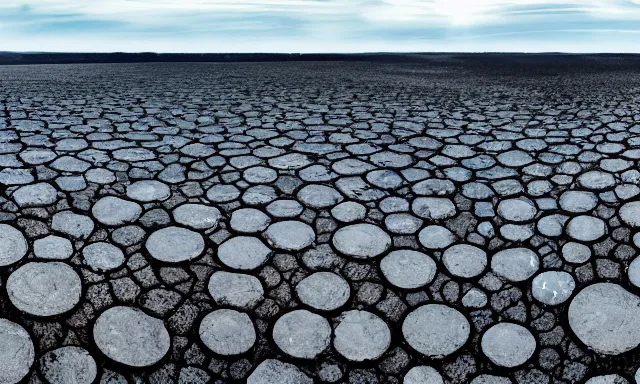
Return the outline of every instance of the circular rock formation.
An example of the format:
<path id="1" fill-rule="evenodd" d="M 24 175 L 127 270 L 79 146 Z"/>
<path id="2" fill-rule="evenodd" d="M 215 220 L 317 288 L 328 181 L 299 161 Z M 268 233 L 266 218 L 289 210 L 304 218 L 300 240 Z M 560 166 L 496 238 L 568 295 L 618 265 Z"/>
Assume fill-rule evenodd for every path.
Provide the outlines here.
<path id="1" fill-rule="evenodd" d="M 485 252 L 479 248 L 468 244 L 457 244 L 445 250 L 442 257 L 442 262 L 450 273 L 455 276 L 465 278 L 471 278 L 480 275 L 485 269 L 487 265 L 487 256 Z"/>
<path id="2" fill-rule="evenodd" d="M 85 263 L 93 270 L 97 272 L 104 272 L 116 269 L 123 265 L 125 261 L 125 257 L 122 251 L 117 247 L 111 244 L 104 242 L 100 242 L 87 245 L 82 252 Z"/>
<path id="3" fill-rule="evenodd" d="M 563 303 L 568 300 L 575 288 L 575 282 L 572 276 L 568 273 L 561 271 L 548 271 L 540 274 L 533 279 L 531 291 L 534 298 L 543 303 L 549 305 L 558 305 Z"/>
<path id="4" fill-rule="evenodd" d="M 122 364 L 133 367 L 145 367 L 158 363 L 170 349 L 170 336 L 162 320 L 147 315 L 139 309 L 122 306 L 116 306 L 106 310 L 97 319 L 93 329 L 93 338 L 100 351 L 108 358 Z"/>
<path id="5" fill-rule="evenodd" d="M 334 273 L 328 272 L 317 272 L 300 281 L 296 287 L 296 292 L 301 302 L 315 309 L 320 310 L 329 311 L 337 309 L 346 303 L 350 295 L 350 287 L 346 280 Z"/>
<path id="6" fill-rule="evenodd" d="M 340 229 L 333 235 L 333 244 L 339 252 L 352 257 L 362 259 L 373 258 L 385 252 L 391 245 L 391 239 L 389 235 L 377 226 L 370 224 L 355 224 Z"/>
<path id="7" fill-rule="evenodd" d="M 220 212 L 217 208 L 199 204 L 183 204 L 173 210 L 172 214 L 177 223 L 178 223 L 196 230 L 201 229 L 209 229 L 217 227 L 221 216 Z"/>
<path id="8" fill-rule="evenodd" d="M 313 359 L 319 354 L 326 350 L 330 342 L 331 332 L 331 328 L 328 321 L 321 316 L 305 310 L 295 310 L 280 317 L 276 322 L 273 329 L 273 337 L 274 341 L 282 351 L 292 357 L 304 359 Z"/>
<path id="9" fill-rule="evenodd" d="M 194 259 L 200 256 L 204 250 L 205 245 L 203 237 L 198 233 L 184 228 L 176 227 L 167 227 L 154 232 L 150 235 L 145 244 L 146 249 L 153 258 L 160 261 L 170 263 L 178 263 Z"/>
<path id="10" fill-rule="evenodd" d="M 439 372 L 435 369 L 429 366 L 417 366 L 410 369 L 404 377 L 403 384 L 444 384 L 442 377 Z"/>
<path id="11" fill-rule="evenodd" d="M 569 326 L 581 342 L 598 353 L 608 355 L 617 355 L 631 350 L 637 347 L 640 343 L 640 298 L 616 284 L 610 283 L 596 283 L 583 289 L 574 297 L 569 306 L 568 315 Z"/>
<path id="12" fill-rule="evenodd" d="M 338 324 L 334 331 L 334 337 L 333 344 L 336 351 L 349 360 L 359 362 L 367 360 L 376 360 L 389 348 L 391 340 L 391 333 L 386 323 L 377 316 L 369 312 L 356 310 L 352 310 L 342 314 Z"/>
<path id="13" fill-rule="evenodd" d="M 252 270 L 264 264 L 268 259 L 271 254 L 271 250 L 259 239 L 255 237 L 237 236 L 226 241 L 219 246 L 218 251 L 218 257 L 222 263 L 231 268 L 243 270 Z"/>
<path id="14" fill-rule="evenodd" d="M 440 358 L 445 357 L 453 353 L 462 347 L 468 339 L 470 334 L 470 325 L 465 316 L 458 311 L 445 305 L 437 304 L 428 304 L 420 307 L 411 312 L 405 319 L 402 325 L 402 332 L 405 339 L 410 346 L 418 352 L 431 358 Z"/>
<path id="15" fill-rule="evenodd" d="M 496 365 L 509 368 L 519 366 L 523 364 L 532 356 L 535 351 L 536 345 L 536 340 L 529 330 L 522 326 L 515 324 L 506 322 L 497 324 L 488 329 L 482 337 L 481 344 L 482 352 Z"/>
<path id="16" fill-rule="evenodd" d="M 247 379 L 247 384 L 313 384 L 313 380 L 306 375 L 293 364 L 287 363 L 272 359 L 268 359 L 259 364 L 258 366 Z"/>
<path id="17" fill-rule="evenodd" d="M 381 260 L 380 264 L 380 268 L 386 279 L 392 284 L 397 287 L 405 289 L 413 289 L 421 287 L 429 283 L 434 279 L 437 269 L 435 261 L 427 255 L 420 252 L 409 250 L 398 250 L 390 253 Z"/>
<path id="18" fill-rule="evenodd" d="M 218 271 L 213 274 L 209 281 L 208 288 L 209 292 L 214 300 L 218 305 L 228 305 L 243 309 L 250 309 L 256 306 L 263 298 L 264 291 L 260 280 L 254 276 L 236 273 L 231 273 L 223 271 Z"/>
<path id="19" fill-rule="evenodd" d="M 0 267 L 11 265 L 22 259 L 26 255 L 28 248 L 27 241 L 21 232 L 11 226 L 4 224 L 0 224 Z"/>
<path id="20" fill-rule="evenodd" d="M 128 186 L 126 193 L 129 198 L 140 202 L 163 201 L 169 198 L 171 192 L 169 186 L 161 182 L 153 180 L 142 180 L 134 183 Z"/>
<path id="21" fill-rule="evenodd" d="M 142 212 L 142 207 L 137 203 L 110 196 L 102 198 L 96 202 L 92 209 L 92 213 L 95 219 L 101 223 L 108 226 L 119 226 L 124 224 L 133 222 L 139 218 Z"/>
<path id="22" fill-rule="evenodd" d="M 6 281 L 7 293 L 12 304 L 20 310 L 34 316 L 52 316 L 61 314 L 69 311 L 80 301 L 82 290 L 82 285 L 80 277 L 70 265 L 60 262 L 32 262 L 24 265 L 13 272 Z"/>
<path id="23" fill-rule="evenodd" d="M 295 221 L 282 221 L 270 225 L 264 234 L 269 244 L 278 249 L 290 251 L 296 251 L 309 247 L 315 240 L 315 233 L 311 227 L 303 222 Z"/>
<path id="24" fill-rule="evenodd" d="M 537 254 L 532 250 L 525 248 L 511 248 L 499 252 L 492 256 L 491 267 L 492 271 L 498 275 L 503 277 L 508 280 L 514 282 L 524 281 L 530 278 L 539 268 L 539 260 Z"/>
<path id="25" fill-rule="evenodd" d="M 569 221 L 567 227 L 567 234 L 572 238 L 578 241 L 589 242 L 595 241 L 603 237 L 606 232 L 606 226 L 603 220 L 595 217 L 582 215 L 584 216 L 577 216 Z"/>
<path id="26" fill-rule="evenodd" d="M 79 384 L 89 384 L 93 383 L 97 375 L 97 369 L 96 362 L 86 349 L 74 346 L 66 346 L 48 352 L 42 356 L 39 362 L 41 372 L 48 383 L 55 384 L 66 384 L 70 383 Z"/>
<path id="27" fill-rule="evenodd" d="M 23 327 L 6 319 L 0 318 L 0 383 L 14 384 L 20 382 L 29 372 L 34 361 L 35 356 L 34 345 L 29 335 Z"/>
<path id="28" fill-rule="evenodd" d="M 256 335 L 253 323 L 248 315 L 234 310 L 226 309 L 220 309 L 210 313 L 202 319 L 199 329 L 200 340 L 212 351 L 217 354 L 227 356 L 238 355 L 247 352 L 254 344 L 256 340 Z"/>

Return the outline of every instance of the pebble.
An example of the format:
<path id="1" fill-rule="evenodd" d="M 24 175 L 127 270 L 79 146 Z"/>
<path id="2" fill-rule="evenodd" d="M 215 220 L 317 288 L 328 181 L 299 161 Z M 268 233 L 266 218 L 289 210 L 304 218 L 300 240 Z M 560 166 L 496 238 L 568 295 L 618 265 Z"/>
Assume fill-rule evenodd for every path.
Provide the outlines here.
<path id="1" fill-rule="evenodd" d="M 316 235 L 313 229 L 308 225 L 299 221 L 282 221 L 270 225 L 265 232 L 264 236 L 270 245 L 278 249 L 289 251 L 298 251 L 308 247 L 315 241 Z"/>
<path id="2" fill-rule="evenodd" d="M 330 272 L 317 272 L 308 276 L 299 282 L 296 287 L 296 292 L 301 302 L 317 310 L 326 311 L 336 310 L 345 304 L 349 298 L 351 289 L 347 281 L 337 274 Z"/>
<path id="3" fill-rule="evenodd" d="M 409 250 L 400 250 L 391 252 L 380 261 L 380 269 L 387 280 L 396 287 L 406 289 L 415 289 L 427 285 L 434 279 L 437 269 L 436 263 L 432 258 L 425 254 L 420 252 Z"/>
<path id="4" fill-rule="evenodd" d="M 93 357 L 84 348 L 73 346 L 66 346 L 48 352 L 41 357 L 39 363 L 39 368 L 47 382 L 53 384 L 66 384 L 70 383 L 85 384 L 90 384 L 95 381 L 97 374 L 97 366 Z"/>
<path id="5" fill-rule="evenodd" d="M 20 231 L 11 226 L 4 224 L 0 224 L 0 267 L 11 265 L 21 260 L 26 254 L 28 250 L 28 245 L 26 239 Z"/>
<path id="6" fill-rule="evenodd" d="M 0 382 L 5 383 L 17 383 L 27 376 L 35 359 L 35 352 L 33 343 L 30 336 L 22 326 L 6 319 L 0 317 L 0 361 L 3 361 L 0 365 Z"/>
<path id="7" fill-rule="evenodd" d="M 482 352 L 495 364 L 501 367 L 513 368 L 522 365 L 532 357 L 535 351 L 537 342 L 535 338 L 527 328 L 517 324 L 505 322 L 502 322 L 494 325 L 486 331 L 482 337 L 481 344 Z"/>
<path id="8" fill-rule="evenodd" d="M 380 228 L 371 224 L 354 224 L 340 229 L 336 231 L 333 237 L 333 244 L 340 253 L 359 259 L 366 259 L 378 256 L 385 252 L 391 245 L 391 239 L 389 235 Z"/>

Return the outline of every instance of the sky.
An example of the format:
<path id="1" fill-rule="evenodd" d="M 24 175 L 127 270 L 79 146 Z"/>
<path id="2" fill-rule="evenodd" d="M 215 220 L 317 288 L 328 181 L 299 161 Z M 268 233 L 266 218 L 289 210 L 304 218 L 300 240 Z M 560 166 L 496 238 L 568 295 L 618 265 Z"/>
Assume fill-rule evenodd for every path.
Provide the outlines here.
<path id="1" fill-rule="evenodd" d="M 640 52 L 640 0 L 23 0 L 0 0 L 0 51 L 95 52 L 282 52 L 286 53 L 375 52 Z"/>

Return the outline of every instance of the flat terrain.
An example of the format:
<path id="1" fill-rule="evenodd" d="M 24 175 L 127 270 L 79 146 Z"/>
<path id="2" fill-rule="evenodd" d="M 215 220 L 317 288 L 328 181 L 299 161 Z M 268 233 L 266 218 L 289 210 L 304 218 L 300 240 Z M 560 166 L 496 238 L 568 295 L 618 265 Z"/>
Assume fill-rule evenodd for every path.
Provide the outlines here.
<path id="1" fill-rule="evenodd" d="M 406 55 L 342 61 L 246 63 L 167 63 L 0 66 L 0 383 L 210 383 L 292 384 L 312 382 L 438 384 L 632 383 L 640 362 L 640 234 L 640 60 L 637 56 L 517 55 Z"/>

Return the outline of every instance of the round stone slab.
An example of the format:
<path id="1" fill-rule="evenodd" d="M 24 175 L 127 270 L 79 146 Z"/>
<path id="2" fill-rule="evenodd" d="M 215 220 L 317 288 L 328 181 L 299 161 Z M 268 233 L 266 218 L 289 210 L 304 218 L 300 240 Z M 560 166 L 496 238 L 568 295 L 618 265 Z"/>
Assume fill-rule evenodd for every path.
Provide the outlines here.
<path id="1" fill-rule="evenodd" d="M 0 363 L 0 383 L 4 383 L 11 384 L 20 382 L 29 372 L 35 357 L 34 345 L 27 331 L 21 326 L 6 319 L 0 318 Z"/>
<path id="2" fill-rule="evenodd" d="M 218 271 L 213 274 L 209 281 L 208 288 L 209 292 L 214 300 L 218 305 L 228 305 L 243 309 L 250 309 L 256 306 L 263 298 L 264 290 L 259 279 L 250 275 L 235 273 L 231 273 L 223 271 Z"/>
<path id="3" fill-rule="evenodd" d="M 33 247 L 35 256 L 42 259 L 53 259 L 62 260 L 67 259 L 73 255 L 73 246 L 70 240 L 65 238 L 52 235 L 50 235 L 44 238 L 36 240 Z"/>
<path id="4" fill-rule="evenodd" d="M 640 227 L 640 202 L 636 201 L 637 202 L 633 202 L 627 203 L 622 206 L 619 211 L 619 215 L 623 222 L 632 228 L 636 228 Z"/>
<path id="5" fill-rule="evenodd" d="M 581 290 L 572 300 L 569 306 L 568 315 L 569 326 L 581 342 L 598 353 L 608 355 L 618 355 L 636 348 L 640 343 L 640 298 L 617 284 L 609 283 L 596 283 Z"/>
<path id="6" fill-rule="evenodd" d="M 316 272 L 299 282 L 296 287 L 296 291 L 301 302 L 315 309 L 320 310 L 329 311 L 337 309 L 346 303 L 350 296 L 350 287 L 346 280 L 334 273 L 330 272 Z"/>
<path id="7" fill-rule="evenodd" d="M 82 252 L 85 263 L 93 270 L 97 272 L 106 272 L 120 267 L 125 261 L 124 253 L 117 247 L 111 244 L 104 242 L 98 242 L 87 245 Z"/>
<path id="8" fill-rule="evenodd" d="M 217 227 L 221 216 L 220 212 L 217 208 L 200 204 L 183 204 L 173 210 L 173 217 L 178 223 L 194 229 L 209 229 Z"/>
<path id="9" fill-rule="evenodd" d="M 336 351 L 349 360 L 354 361 L 376 360 L 389 348 L 391 340 L 391 334 L 389 328 L 385 322 L 377 316 L 367 311 L 352 310 L 342 314 L 340 321 L 334 331 L 334 337 L 333 344 Z"/>
<path id="10" fill-rule="evenodd" d="M 150 255 L 155 259 L 163 262 L 176 263 L 194 259 L 200 256 L 204 250 L 205 244 L 203 237 L 198 233 L 184 228 L 176 227 L 168 227 L 153 232 L 146 241 L 145 246 Z"/>
<path id="11" fill-rule="evenodd" d="M 267 359 L 260 364 L 247 379 L 247 384 L 313 384 L 313 380 L 306 375 L 293 364 L 283 362 L 273 359 Z"/>
<path id="12" fill-rule="evenodd" d="M 57 191 L 54 187 L 47 183 L 37 183 L 37 184 L 22 186 L 13 193 L 13 197 L 17 204 L 22 208 L 31 207 L 37 207 L 48 206 L 56 202 L 57 198 Z"/>
<path id="13" fill-rule="evenodd" d="M 430 257 L 423 253 L 411 250 L 398 250 L 390 253 L 381 260 L 380 264 L 380 268 L 386 279 L 392 284 L 397 287 L 405 289 L 413 289 L 421 287 L 431 282 L 435 276 L 437 269 L 435 261 Z"/>
<path id="14" fill-rule="evenodd" d="M 455 240 L 455 235 L 445 227 L 435 225 L 431 225 L 426 227 L 420 231 L 418 236 L 419 240 L 423 247 L 430 249 L 443 249 L 447 247 L 452 244 Z"/>
<path id="15" fill-rule="evenodd" d="M 356 258 L 364 259 L 376 257 L 388 250 L 391 245 L 391 238 L 387 233 L 377 226 L 370 224 L 355 224 L 340 229 L 334 234 L 332 242 L 338 251 L 346 255 Z"/>
<path id="16" fill-rule="evenodd" d="M 93 335 L 96 345 L 105 356 L 121 364 L 134 367 L 144 367 L 153 365 L 162 359 L 170 349 L 170 336 L 162 320 L 147 315 L 137 308 L 122 306 L 116 306 L 106 310 L 97 319 L 93 329 Z"/>
<path id="17" fill-rule="evenodd" d="M 280 317 L 276 322 L 273 329 L 273 337 L 274 341 L 282 351 L 292 357 L 304 359 L 312 359 L 327 349 L 330 343 L 331 329 L 329 323 L 324 317 L 305 310 L 295 310 Z"/>
<path id="18" fill-rule="evenodd" d="M 455 352 L 465 344 L 470 334 L 470 324 L 464 315 L 455 309 L 442 304 L 427 304 L 416 309 L 410 313 L 405 319 L 402 325 L 402 332 L 405 339 L 410 346 L 417 351 L 422 354 L 432 358 L 440 358 L 445 357 Z"/>
<path id="19" fill-rule="evenodd" d="M 153 180 L 142 180 L 144 181 L 139 181 L 132 184 L 127 187 L 126 195 L 131 199 L 142 202 L 163 201 L 169 198 L 171 193 L 169 186 L 161 182 Z"/>
<path id="20" fill-rule="evenodd" d="M 606 232 L 606 225 L 604 221 L 595 217 L 583 215 L 575 217 L 568 222 L 567 229 L 567 233 L 571 238 L 579 241 L 588 242 L 596 241 L 604 236 Z"/>
<path id="21" fill-rule="evenodd" d="M 142 207 L 137 203 L 110 196 L 101 198 L 93 207 L 92 212 L 94 218 L 104 225 L 113 226 L 117 226 L 132 222 L 138 219 L 142 212 Z"/>
<path id="22" fill-rule="evenodd" d="M 0 224 L 0 267 L 11 265 L 22 259 L 27 254 L 28 246 L 27 241 L 21 232 L 11 226 L 4 224 Z"/>
<path id="23" fill-rule="evenodd" d="M 472 245 L 466 244 L 457 244 L 445 250 L 442 257 L 442 262 L 450 273 L 455 276 L 465 278 L 471 278 L 480 275 L 485 269 L 487 265 L 487 254 L 481 249 Z"/>
<path id="24" fill-rule="evenodd" d="M 491 268 L 494 273 L 512 282 L 518 282 L 527 280 L 539 269 L 539 260 L 537 254 L 532 250 L 525 248 L 509 248 L 494 254 L 491 261 Z"/>
<path id="25" fill-rule="evenodd" d="M 429 366 L 418 366 L 414 367 L 408 371 L 404 378 L 403 384 L 444 384 L 442 377 L 439 372 L 435 369 Z"/>
<path id="26" fill-rule="evenodd" d="M 575 288 L 575 282 L 573 278 L 569 273 L 561 271 L 547 271 L 540 274 L 533 279 L 531 291 L 534 298 L 543 303 L 549 305 L 558 305 L 563 303 L 568 300 Z"/>
<path id="27" fill-rule="evenodd" d="M 226 309 L 220 309 L 210 313 L 202 319 L 199 329 L 199 334 L 202 341 L 210 350 L 217 354 L 226 356 L 237 355 L 247 352 L 254 344 L 256 340 L 256 335 L 253 323 L 248 315 L 234 310 Z"/>
<path id="28" fill-rule="evenodd" d="M 69 383 L 80 384 L 89 384 L 93 383 L 97 375 L 97 366 L 95 361 L 88 351 L 80 347 L 72 346 L 66 346 L 48 352 L 41 357 L 39 361 L 39 368 L 47 382 L 53 384 L 65 384 Z"/>
<path id="29" fill-rule="evenodd" d="M 271 220 L 268 216 L 261 211 L 253 208 L 244 208 L 236 210 L 232 214 L 229 223 L 233 230 L 243 233 L 255 233 L 263 231 L 270 224 Z"/>
<path id="30" fill-rule="evenodd" d="M 536 340 L 529 330 L 522 326 L 511 323 L 503 322 L 495 325 L 488 329 L 483 336 L 481 342 L 481 347 L 484 354 L 495 364 L 502 367 L 515 367 L 524 364 L 534 354 L 536 347 Z"/>
<path id="31" fill-rule="evenodd" d="M 264 264 L 268 259 L 272 252 L 258 237 L 236 236 L 226 241 L 219 246 L 218 251 L 218 257 L 222 263 L 231 268 L 243 270 L 252 270 Z"/>
<path id="32" fill-rule="evenodd" d="M 269 244 L 276 248 L 291 251 L 296 251 L 309 247 L 315 240 L 315 233 L 309 225 L 299 221 L 282 221 L 270 225 L 264 234 Z"/>
<path id="33" fill-rule="evenodd" d="M 63 262 L 32 262 L 24 265 L 13 272 L 7 280 L 6 287 L 9 298 L 13 305 L 22 311 L 34 316 L 55 316 L 69 311 L 80 301 L 82 290 L 82 285 L 80 277 L 73 268 Z"/>

